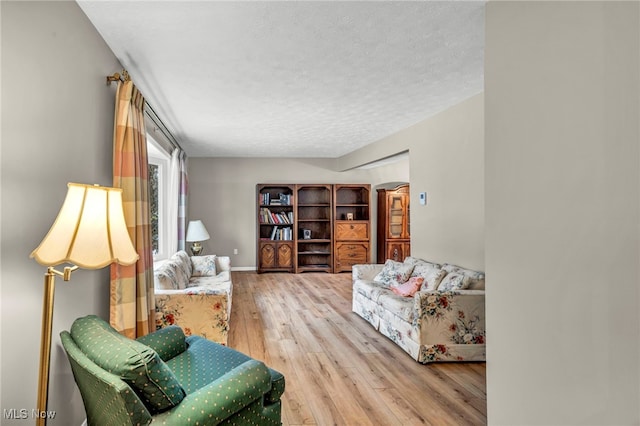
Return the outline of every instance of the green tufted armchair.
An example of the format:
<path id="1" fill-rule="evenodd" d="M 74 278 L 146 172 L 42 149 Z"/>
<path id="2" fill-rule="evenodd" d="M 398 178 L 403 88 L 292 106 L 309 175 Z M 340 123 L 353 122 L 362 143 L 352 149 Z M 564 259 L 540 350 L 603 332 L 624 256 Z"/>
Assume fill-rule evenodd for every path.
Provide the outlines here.
<path id="1" fill-rule="evenodd" d="M 102 319 L 92 315 L 77 319 L 69 332 L 63 330 L 61 338 L 84 402 L 88 424 L 93 425 L 281 425 L 281 396 L 284 392 L 285 380 L 282 374 L 241 353 L 198 336 L 186 337 L 178 326 L 167 327 L 135 340 L 129 339 L 121 335 Z"/>

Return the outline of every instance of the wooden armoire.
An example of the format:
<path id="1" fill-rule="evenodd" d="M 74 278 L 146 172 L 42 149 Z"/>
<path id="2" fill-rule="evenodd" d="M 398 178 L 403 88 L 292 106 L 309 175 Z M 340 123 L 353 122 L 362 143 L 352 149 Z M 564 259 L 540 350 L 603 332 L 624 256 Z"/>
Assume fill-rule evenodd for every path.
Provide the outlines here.
<path id="1" fill-rule="evenodd" d="M 378 197 L 377 244 L 377 263 L 385 263 L 386 259 L 390 259 L 401 262 L 410 254 L 410 191 L 409 184 L 403 184 L 391 189 L 377 189 Z"/>

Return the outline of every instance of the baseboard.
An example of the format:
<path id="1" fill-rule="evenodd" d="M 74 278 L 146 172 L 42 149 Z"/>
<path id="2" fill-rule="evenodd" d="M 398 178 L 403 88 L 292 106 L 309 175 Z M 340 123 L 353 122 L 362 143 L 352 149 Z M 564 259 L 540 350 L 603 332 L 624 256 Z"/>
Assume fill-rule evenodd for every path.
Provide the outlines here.
<path id="1" fill-rule="evenodd" d="M 231 271 L 256 271 L 257 269 L 258 268 L 254 267 L 248 266 L 250 267 L 233 267 L 232 266 Z"/>

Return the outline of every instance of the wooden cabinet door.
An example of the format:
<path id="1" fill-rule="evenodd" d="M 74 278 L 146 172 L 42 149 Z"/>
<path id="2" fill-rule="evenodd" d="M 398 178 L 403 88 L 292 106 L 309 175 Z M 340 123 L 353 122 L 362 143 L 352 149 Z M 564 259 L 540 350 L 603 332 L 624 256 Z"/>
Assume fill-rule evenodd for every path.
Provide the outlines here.
<path id="1" fill-rule="evenodd" d="M 369 222 L 342 221 L 340 222 L 336 222 L 336 240 L 340 241 L 344 240 L 369 241 Z"/>
<path id="2" fill-rule="evenodd" d="M 289 268 L 293 267 L 293 251 L 292 244 L 286 243 L 279 243 L 277 251 L 277 264 L 279 268 Z"/>
<path id="3" fill-rule="evenodd" d="M 259 255 L 259 267 L 260 271 L 277 270 L 285 270 L 293 268 L 293 243 L 289 241 L 271 241 L 269 242 L 263 242 L 260 244 Z"/>
<path id="4" fill-rule="evenodd" d="M 259 255 L 260 265 L 259 264 L 260 269 L 269 269 L 275 267 L 276 263 L 276 252 L 275 243 L 262 243 L 260 246 L 260 251 Z"/>
<path id="5" fill-rule="evenodd" d="M 398 262 L 403 262 L 406 257 L 409 256 L 409 247 L 410 247 L 409 243 L 403 242 L 395 242 L 391 241 L 387 243 L 386 259 L 391 259 Z"/>
<path id="6" fill-rule="evenodd" d="M 405 239 L 409 238 L 409 196 L 406 194 L 400 194 L 392 193 L 388 195 L 387 205 L 388 211 L 388 219 L 387 238 L 392 239 Z"/>

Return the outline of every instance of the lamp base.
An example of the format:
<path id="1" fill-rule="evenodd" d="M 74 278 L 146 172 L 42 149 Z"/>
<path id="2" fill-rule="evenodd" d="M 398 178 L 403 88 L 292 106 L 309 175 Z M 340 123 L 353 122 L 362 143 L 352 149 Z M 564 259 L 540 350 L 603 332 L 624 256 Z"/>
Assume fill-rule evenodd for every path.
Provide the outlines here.
<path id="1" fill-rule="evenodd" d="M 194 242 L 191 247 L 190 249 L 193 256 L 199 256 L 203 252 L 203 248 L 201 244 L 198 242 Z"/>

